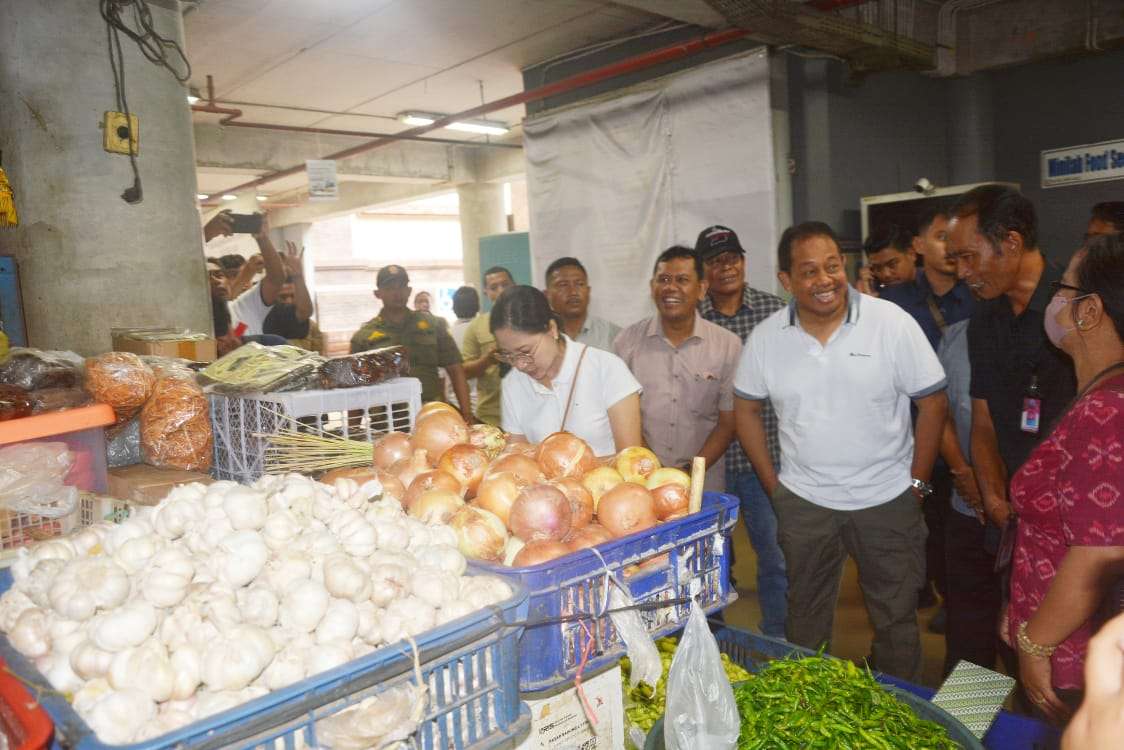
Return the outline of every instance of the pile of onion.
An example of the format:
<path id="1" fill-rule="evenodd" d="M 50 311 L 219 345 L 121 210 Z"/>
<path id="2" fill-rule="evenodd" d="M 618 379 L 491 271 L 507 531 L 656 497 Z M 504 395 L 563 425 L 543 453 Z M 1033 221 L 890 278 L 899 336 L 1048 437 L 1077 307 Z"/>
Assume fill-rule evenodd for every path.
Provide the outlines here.
<path id="1" fill-rule="evenodd" d="M 410 442 L 413 448 L 425 450 L 429 461 L 436 467 L 446 451 L 456 445 L 468 442 L 468 429 L 462 417 L 453 411 L 443 410 L 434 410 L 418 419 Z"/>
<path id="2" fill-rule="evenodd" d="M 539 540 L 560 541 L 568 535 L 571 529 L 573 513 L 570 501 L 564 492 L 554 485 L 543 483 L 528 486 L 521 491 L 512 506 L 509 515 L 509 526 L 516 536 L 528 543 Z"/>

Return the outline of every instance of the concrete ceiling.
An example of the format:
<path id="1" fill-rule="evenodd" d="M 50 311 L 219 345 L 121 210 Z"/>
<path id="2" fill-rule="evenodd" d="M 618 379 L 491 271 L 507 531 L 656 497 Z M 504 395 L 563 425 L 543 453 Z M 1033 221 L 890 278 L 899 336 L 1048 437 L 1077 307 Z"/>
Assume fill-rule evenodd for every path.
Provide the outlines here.
<path id="1" fill-rule="evenodd" d="M 193 67 L 192 85 L 205 94 L 207 75 L 213 76 L 216 101 L 243 110 L 243 119 L 274 124 L 392 133 L 408 128 L 395 117 L 406 110 L 452 113 L 523 91 L 521 68 L 585 46 L 622 36 L 667 20 L 648 11 L 600 0 L 200 0 L 187 6 L 184 17 L 187 52 Z M 199 189 L 210 195 L 252 179 L 262 171 L 209 168 L 199 171 Z M 517 140 L 525 109 L 520 105 L 488 116 L 514 127 L 506 138 Z M 274 195 L 300 186 L 305 178 L 299 176 L 265 186 L 261 192 Z M 471 142 L 482 137 L 443 129 L 432 135 Z M 196 124 L 215 124 L 221 116 L 194 113 Z"/>

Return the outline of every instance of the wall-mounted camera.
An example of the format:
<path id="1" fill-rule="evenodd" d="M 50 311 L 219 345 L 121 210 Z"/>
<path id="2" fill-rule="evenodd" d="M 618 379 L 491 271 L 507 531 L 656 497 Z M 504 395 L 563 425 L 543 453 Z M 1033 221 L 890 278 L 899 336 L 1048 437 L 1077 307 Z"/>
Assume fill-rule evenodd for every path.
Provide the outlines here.
<path id="1" fill-rule="evenodd" d="M 923 195 L 931 195 L 935 192 L 936 188 L 927 178 L 921 177 L 914 183 L 913 190 Z"/>

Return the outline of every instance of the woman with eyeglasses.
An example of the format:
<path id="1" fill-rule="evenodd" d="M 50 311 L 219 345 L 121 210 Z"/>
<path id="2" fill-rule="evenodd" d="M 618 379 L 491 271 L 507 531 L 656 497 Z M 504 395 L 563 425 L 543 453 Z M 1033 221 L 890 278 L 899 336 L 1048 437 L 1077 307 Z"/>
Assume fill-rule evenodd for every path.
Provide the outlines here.
<path id="1" fill-rule="evenodd" d="M 1010 481 L 1010 499 L 1019 521 L 1011 571 L 1010 602 L 1000 634 L 1018 652 L 1020 680 L 1027 696 L 1046 717 L 1058 723 L 1068 718 L 1078 703 L 1084 686 L 1083 665 L 1090 637 L 1104 621 L 1099 611 L 1113 582 L 1124 572 L 1124 301 L 1124 240 L 1119 235 L 1094 238 L 1072 259 L 1045 312 L 1044 324 L 1049 340 L 1074 360 L 1079 393 L 1046 439 L 1032 453 Z"/>
<path id="2" fill-rule="evenodd" d="M 642 445 L 640 398 L 641 386 L 621 359 L 612 353 L 576 342 L 561 332 L 557 316 L 553 312 L 544 293 L 530 286 L 515 286 L 505 291 L 496 301 L 491 312 L 490 327 L 497 344 L 496 358 L 514 368 L 502 380 L 502 428 L 516 441 L 539 442 L 554 432 L 567 431 L 585 440 L 597 456 L 609 456 L 626 447 Z"/>

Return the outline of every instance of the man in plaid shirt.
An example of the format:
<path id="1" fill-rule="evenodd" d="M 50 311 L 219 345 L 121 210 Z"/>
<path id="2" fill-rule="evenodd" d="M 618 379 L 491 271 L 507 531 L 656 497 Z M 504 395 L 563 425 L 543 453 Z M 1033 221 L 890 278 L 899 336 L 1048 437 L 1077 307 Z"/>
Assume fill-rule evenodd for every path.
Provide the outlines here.
<path id="1" fill-rule="evenodd" d="M 726 490 L 740 498 L 741 510 L 752 546 L 757 556 L 757 589 L 763 616 L 761 630 L 765 635 L 785 638 L 787 581 L 784 558 L 777 539 L 777 521 L 772 505 L 739 442 L 734 439 L 726 453 Z M 709 292 L 698 305 L 702 317 L 738 335 L 744 344 L 755 326 L 786 305 L 779 297 L 753 288 L 745 283 L 745 253 L 735 232 L 727 227 L 716 225 L 703 230 L 698 237 L 695 250 L 703 261 Z M 762 413 L 768 447 L 775 466 L 780 461 L 776 413 L 767 401 Z"/>

